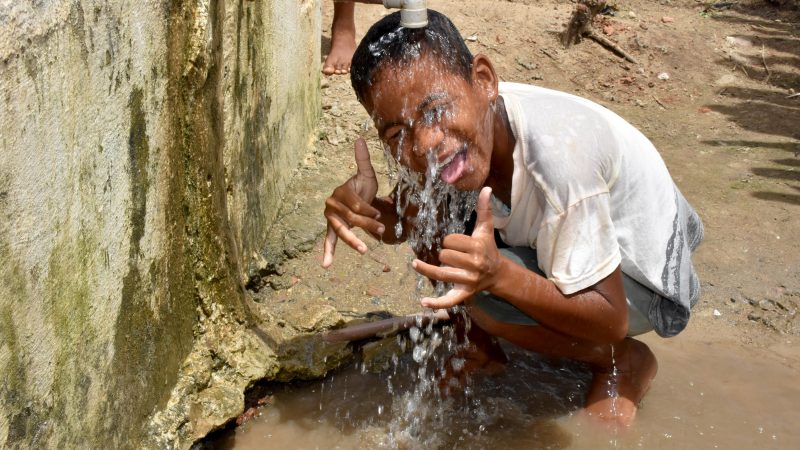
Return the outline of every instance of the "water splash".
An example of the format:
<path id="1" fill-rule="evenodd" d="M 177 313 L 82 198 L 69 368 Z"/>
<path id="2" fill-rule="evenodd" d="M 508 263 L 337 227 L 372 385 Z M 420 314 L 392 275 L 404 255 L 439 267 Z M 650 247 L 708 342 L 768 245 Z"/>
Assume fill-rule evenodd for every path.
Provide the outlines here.
<path id="1" fill-rule="evenodd" d="M 416 254 L 437 254 L 441 249 L 441 240 L 449 234 L 464 232 L 466 222 L 474 210 L 478 195 L 478 191 L 460 191 L 439 178 L 443 166 L 438 160 L 436 150 L 426 152 L 427 167 L 424 173 L 414 172 L 400 163 L 400 151 L 394 153 L 385 145 L 385 154 L 389 168 L 390 180 L 395 186 L 396 211 L 399 217 L 410 217 L 405 226 L 399 221 L 394 230 L 398 239 L 405 234 L 407 241 Z M 419 318 L 416 325 L 409 330 L 409 339 L 412 346 L 411 354 L 417 370 L 411 372 L 414 379 L 414 388 L 394 398 L 391 412 L 393 419 L 388 426 L 387 447 L 435 448 L 441 444 L 442 434 L 431 431 L 444 429 L 443 419 L 455 400 L 443 396 L 440 390 L 440 382 L 447 372 L 448 355 L 459 349 L 454 329 L 450 327 L 439 329 L 434 327 L 432 322 L 423 323 Z M 426 126 L 434 125 L 442 120 L 443 111 L 435 111 L 422 117 Z M 426 279 L 417 273 L 416 301 L 421 297 L 426 285 Z M 451 287 L 444 283 L 434 283 L 435 295 L 442 295 Z M 405 134 L 401 132 L 399 148 L 403 148 Z M 470 321 L 465 313 L 465 322 Z"/>

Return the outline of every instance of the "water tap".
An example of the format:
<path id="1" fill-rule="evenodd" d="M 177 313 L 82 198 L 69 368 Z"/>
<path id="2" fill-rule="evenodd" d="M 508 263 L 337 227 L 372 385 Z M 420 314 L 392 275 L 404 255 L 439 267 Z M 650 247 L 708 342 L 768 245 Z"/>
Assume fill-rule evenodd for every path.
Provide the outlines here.
<path id="1" fill-rule="evenodd" d="M 383 0 L 384 6 L 388 9 L 401 9 L 401 26 L 408 28 L 422 28 L 428 25 L 428 18 L 426 0 Z"/>

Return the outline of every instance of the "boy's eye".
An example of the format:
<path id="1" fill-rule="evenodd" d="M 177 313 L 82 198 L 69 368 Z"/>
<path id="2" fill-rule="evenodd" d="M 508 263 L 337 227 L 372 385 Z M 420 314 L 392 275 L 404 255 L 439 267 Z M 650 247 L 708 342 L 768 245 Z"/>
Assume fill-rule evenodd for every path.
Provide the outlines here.
<path id="1" fill-rule="evenodd" d="M 403 129 L 399 127 L 395 127 L 388 130 L 385 135 L 387 142 L 394 142 L 401 138 L 403 133 Z"/>
<path id="2" fill-rule="evenodd" d="M 449 106 L 448 104 L 440 104 L 442 105 L 437 105 L 427 110 L 423 114 L 423 124 L 430 125 L 439 123 L 446 117 L 448 112 Z"/>

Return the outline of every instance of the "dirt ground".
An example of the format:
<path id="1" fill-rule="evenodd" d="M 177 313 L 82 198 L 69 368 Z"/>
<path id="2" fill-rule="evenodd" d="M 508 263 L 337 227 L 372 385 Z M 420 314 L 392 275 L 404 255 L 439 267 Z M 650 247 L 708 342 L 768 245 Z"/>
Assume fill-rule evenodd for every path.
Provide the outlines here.
<path id="1" fill-rule="evenodd" d="M 800 368 L 800 189 L 800 96 L 791 96 L 800 90 L 800 10 L 777 9 L 760 0 L 723 2 L 627 0 L 609 3 L 615 6 L 610 15 L 601 15 L 596 28 L 635 57 L 639 64 L 628 63 L 589 39 L 565 51 L 557 39 L 575 4 L 565 0 L 470 0 L 468 9 L 461 0 L 430 0 L 429 6 L 448 15 L 461 31 L 473 52 L 488 55 L 503 80 L 535 84 L 584 96 L 611 109 L 641 129 L 659 149 L 680 189 L 703 218 L 707 235 L 694 259 L 702 284 L 702 296 L 693 313 L 688 339 L 725 339 L 775 352 L 794 368 Z M 372 315 L 410 313 L 420 309 L 414 298 L 415 276 L 408 264 L 412 258 L 407 247 L 394 248 L 370 242 L 370 255 L 362 257 L 340 245 L 334 267 L 327 272 L 319 267 L 324 226 L 323 201 L 333 188 L 354 173 L 353 142 L 359 136 L 366 136 L 379 172 L 385 174 L 382 151 L 368 117 L 353 95 L 348 76 L 323 77 L 323 111 L 316 148 L 300 166 L 273 234 L 287 249 L 254 299 L 264 310 L 287 319 L 297 329 L 314 328 L 314 311 L 335 309 L 345 320 Z M 358 38 L 386 12 L 381 6 L 357 5 Z M 330 46 L 331 4 L 323 1 L 323 55 Z M 390 188 L 384 182 L 381 194 Z"/>

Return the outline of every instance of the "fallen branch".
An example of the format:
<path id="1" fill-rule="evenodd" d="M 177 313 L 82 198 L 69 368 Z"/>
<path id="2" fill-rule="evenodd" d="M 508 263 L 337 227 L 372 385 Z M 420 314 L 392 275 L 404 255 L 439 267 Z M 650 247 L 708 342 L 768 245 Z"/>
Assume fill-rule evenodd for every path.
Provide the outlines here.
<path id="1" fill-rule="evenodd" d="M 763 44 L 762 45 L 761 52 L 761 56 L 762 62 L 765 68 L 767 73 L 767 77 L 764 79 L 764 83 L 768 82 L 771 77 L 772 74 L 766 62 L 764 52 L 765 52 L 765 48 Z"/>
<path id="2" fill-rule="evenodd" d="M 752 79 L 751 78 L 749 74 L 744 67 L 745 66 L 735 65 L 736 68 L 739 68 L 744 72 L 748 79 Z"/>
<path id="3" fill-rule="evenodd" d="M 545 49 L 541 49 L 541 52 L 545 55 L 552 59 L 557 61 L 557 58 L 547 50 Z"/>
<path id="4" fill-rule="evenodd" d="M 378 336 L 386 336 L 419 325 L 424 326 L 431 322 L 446 321 L 450 319 L 450 317 L 446 310 L 441 309 L 434 312 L 427 312 L 406 316 L 400 316 L 371 322 L 361 323 L 330 331 L 323 336 L 324 341 L 335 343 L 338 342 L 349 342 L 372 338 Z"/>
<path id="5" fill-rule="evenodd" d="M 586 36 L 610 50 L 614 53 L 628 61 L 634 64 L 638 64 L 637 60 L 616 44 L 603 36 L 598 34 L 591 29 Z"/>
<path id="6" fill-rule="evenodd" d="M 800 97 L 800 92 L 792 94 L 791 94 L 786 97 L 788 99 L 799 97 Z"/>
<path id="7" fill-rule="evenodd" d="M 661 102 L 657 97 L 653 96 L 652 97 L 656 103 L 664 109 L 668 109 L 666 105 Z"/>

